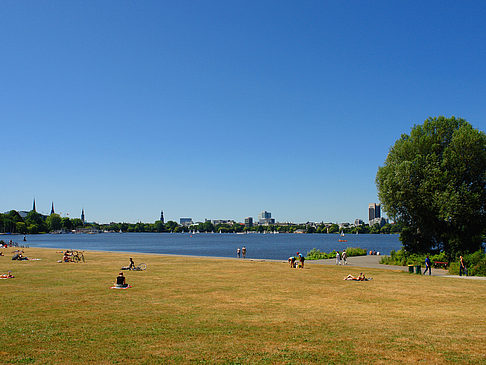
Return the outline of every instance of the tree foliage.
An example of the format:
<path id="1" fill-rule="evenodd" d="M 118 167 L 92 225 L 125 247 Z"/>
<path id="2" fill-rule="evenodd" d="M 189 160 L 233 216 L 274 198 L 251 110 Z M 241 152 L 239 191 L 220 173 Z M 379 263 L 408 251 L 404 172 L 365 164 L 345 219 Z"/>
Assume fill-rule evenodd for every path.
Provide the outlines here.
<path id="1" fill-rule="evenodd" d="M 379 197 L 384 209 L 390 217 L 404 226 L 400 237 L 405 249 L 411 252 L 427 252 L 434 250 L 444 251 L 451 255 L 475 251 L 481 247 L 483 234 L 486 226 L 486 135 L 481 131 L 474 129 L 469 123 L 462 119 L 440 117 L 427 119 L 423 125 L 416 125 L 411 131 L 410 135 L 403 134 L 390 150 L 383 167 L 379 167 L 376 179 Z"/>

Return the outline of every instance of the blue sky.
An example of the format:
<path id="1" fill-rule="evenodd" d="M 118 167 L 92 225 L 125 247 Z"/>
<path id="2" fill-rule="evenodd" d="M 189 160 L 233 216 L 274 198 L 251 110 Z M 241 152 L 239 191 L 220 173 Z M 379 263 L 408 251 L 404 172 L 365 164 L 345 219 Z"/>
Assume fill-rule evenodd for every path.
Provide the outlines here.
<path id="1" fill-rule="evenodd" d="M 312 221 L 341 222 L 367 218 L 368 203 L 377 202 L 376 173 L 396 139 L 430 116 L 453 115 L 467 119 L 476 129 L 486 130 L 486 5 L 485 1 L 278 1 L 2 1 L 0 5 L 0 119 L 2 138 L 2 169 L 0 210 L 30 210 L 35 196 L 38 211 L 49 213 L 51 201 L 63 216 L 77 217 L 84 207 L 88 221 L 155 221 L 163 208 L 167 220 L 191 216 L 194 220 L 256 217 L 261 210 L 269 210 L 277 221 Z"/>

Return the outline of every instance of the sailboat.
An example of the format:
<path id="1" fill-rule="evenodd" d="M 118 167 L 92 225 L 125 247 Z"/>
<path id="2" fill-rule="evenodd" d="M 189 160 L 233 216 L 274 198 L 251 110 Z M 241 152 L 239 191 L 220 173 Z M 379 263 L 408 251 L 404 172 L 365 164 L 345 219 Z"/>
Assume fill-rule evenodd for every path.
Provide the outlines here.
<path id="1" fill-rule="evenodd" d="M 347 240 L 343 239 L 339 239 L 338 242 L 347 242 Z M 343 237 L 344 237 L 344 231 L 341 231 L 341 232 L 340 236 Z"/>

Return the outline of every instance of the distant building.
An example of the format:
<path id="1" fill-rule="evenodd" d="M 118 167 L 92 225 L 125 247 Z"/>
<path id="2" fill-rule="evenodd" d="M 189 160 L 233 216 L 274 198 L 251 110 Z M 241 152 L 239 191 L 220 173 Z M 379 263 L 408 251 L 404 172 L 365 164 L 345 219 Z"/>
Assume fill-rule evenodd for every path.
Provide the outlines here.
<path id="1" fill-rule="evenodd" d="M 84 226 L 85 222 L 85 218 L 84 207 L 82 210 L 81 216 L 81 220 Z"/>
<path id="2" fill-rule="evenodd" d="M 271 218 L 271 212 L 263 211 L 259 214 L 259 220 L 262 219 L 267 219 Z"/>
<path id="3" fill-rule="evenodd" d="M 213 225 L 226 224 L 232 225 L 236 222 L 234 220 L 220 219 L 216 219 L 211 221 Z"/>
<path id="4" fill-rule="evenodd" d="M 364 224 L 364 221 L 360 219 L 356 219 L 354 223 L 356 225 L 354 226 L 359 226 Z"/>
<path id="5" fill-rule="evenodd" d="M 51 210 L 50 214 L 52 214 L 50 215 L 55 214 L 53 202 L 52 201 Z"/>
<path id="6" fill-rule="evenodd" d="M 193 224 L 193 222 L 192 218 L 180 218 L 180 225 L 187 226 L 189 226 Z"/>
<path id="7" fill-rule="evenodd" d="M 164 218 L 163 211 L 161 211 L 160 220 L 162 224 L 166 223 L 164 222 Z"/>
<path id="8" fill-rule="evenodd" d="M 380 218 L 374 218 L 374 219 L 370 221 L 369 225 L 372 226 L 376 224 L 377 224 L 381 227 L 388 223 L 388 220 L 382 217 L 378 217 Z"/>
<path id="9" fill-rule="evenodd" d="M 266 225 L 275 224 L 275 219 L 271 218 L 271 213 L 266 211 L 262 211 L 259 215 L 259 219 L 258 223 L 261 225 Z"/>
<path id="10" fill-rule="evenodd" d="M 249 217 L 245 218 L 245 226 L 248 227 L 252 227 L 253 225 L 253 219 L 252 217 Z"/>
<path id="11" fill-rule="evenodd" d="M 36 211 L 35 197 L 33 201 L 33 207 L 32 209 L 35 213 Z"/>
<path id="12" fill-rule="evenodd" d="M 382 217 L 381 216 L 381 209 L 380 204 L 372 203 L 370 204 L 369 205 L 369 219 L 370 225 L 372 225 L 371 223 L 374 219 Z"/>

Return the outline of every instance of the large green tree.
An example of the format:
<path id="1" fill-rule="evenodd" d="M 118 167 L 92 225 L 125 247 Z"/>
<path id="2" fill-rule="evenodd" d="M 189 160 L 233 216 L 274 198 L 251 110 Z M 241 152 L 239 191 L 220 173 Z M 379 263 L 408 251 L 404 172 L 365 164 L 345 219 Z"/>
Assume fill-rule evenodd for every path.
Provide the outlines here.
<path id="1" fill-rule="evenodd" d="M 439 117 L 427 119 L 422 125 L 417 125 L 412 128 L 410 135 L 403 134 L 390 150 L 383 166 L 378 169 L 376 180 L 379 198 L 387 215 L 404 226 L 400 238 L 405 249 L 410 252 L 429 252 L 435 250 L 445 251 L 451 258 L 459 253 L 471 252 L 480 248 L 482 243 L 481 235 L 485 232 L 486 220 L 486 133 L 473 128 L 469 123 L 462 119 Z"/>
<path id="2" fill-rule="evenodd" d="M 46 223 L 50 231 L 60 230 L 62 227 L 62 218 L 57 214 L 53 213 L 46 219 Z"/>

